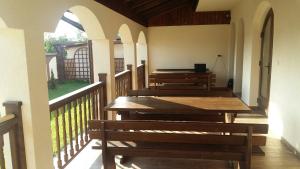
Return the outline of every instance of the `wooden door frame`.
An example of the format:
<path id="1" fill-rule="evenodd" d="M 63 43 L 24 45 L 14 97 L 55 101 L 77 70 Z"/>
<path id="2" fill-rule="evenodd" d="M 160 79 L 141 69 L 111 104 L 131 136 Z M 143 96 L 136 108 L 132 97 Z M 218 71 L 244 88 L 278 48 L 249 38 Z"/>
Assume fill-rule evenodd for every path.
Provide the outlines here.
<path id="1" fill-rule="evenodd" d="M 274 30 L 274 13 L 272 7 L 267 14 L 265 18 L 265 19 L 261 33 L 261 45 L 260 58 L 259 65 L 260 69 L 259 80 L 259 89 L 258 104 L 259 108 L 262 104 L 261 94 L 262 86 L 262 66 L 264 66 L 260 64 L 262 64 L 263 54 L 263 46 L 265 41 L 264 36 L 265 31 L 267 24 L 269 20 L 271 21 L 271 25 L 270 40 L 270 56 L 269 61 L 271 65 L 268 66 L 272 66 L 269 68 L 270 74 L 267 80 L 268 80 L 268 86 L 269 84 L 267 91 L 268 102 L 264 108 L 268 109 L 270 96 L 271 79 L 272 73 L 272 67 L 273 49 Z"/>

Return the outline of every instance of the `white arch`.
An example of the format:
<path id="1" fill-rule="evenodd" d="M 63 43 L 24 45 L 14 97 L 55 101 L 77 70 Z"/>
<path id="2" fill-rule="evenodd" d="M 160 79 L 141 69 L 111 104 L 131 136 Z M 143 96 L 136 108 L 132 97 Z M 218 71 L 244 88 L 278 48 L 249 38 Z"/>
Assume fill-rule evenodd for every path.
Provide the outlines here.
<path id="1" fill-rule="evenodd" d="M 137 64 L 136 57 L 135 44 L 133 41 L 131 30 L 127 24 L 122 24 L 120 28 L 119 29 L 118 35 L 119 35 L 123 44 L 124 56 L 124 61 L 125 65 L 131 64 L 132 65 L 133 77 L 133 89 L 136 89 L 137 84 L 136 71 Z"/>
<path id="2" fill-rule="evenodd" d="M 149 72 L 148 69 L 149 66 L 148 59 L 149 61 L 148 56 L 148 48 L 147 44 L 146 37 L 143 31 L 142 30 L 139 34 L 138 41 L 136 45 L 137 61 L 138 66 L 143 60 L 145 61 L 145 65 L 146 77 L 147 77 L 148 77 Z M 148 87 L 148 78 L 147 78 L 146 79 L 146 87 Z"/>
<path id="3" fill-rule="evenodd" d="M 75 6 L 70 8 L 69 10 L 73 13 L 79 18 L 80 22 L 84 28 L 90 40 L 91 39 L 106 39 L 103 29 L 99 21 L 95 15 L 91 10 L 86 7 L 82 6 L 78 5 L 80 6 Z"/>
<path id="4" fill-rule="evenodd" d="M 251 69 L 250 87 L 249 96 L 249 104 L 253 106 L 257 106 L 257 102 L 259 87 L 259 62 L 260 58 L 261 42 L 260 36 L 263 25 L 267 14 L 271 8 L 271 4 L 267 1 L 264 1 L 259 4 L 254 16 L 253 20 L 252 29 L 252 48 Z"/>
<path id="5" fill-rule="evenodd" d="M 139 34 L 138 40 L 138 44 L 141 44 L 146 45 L 147 44 L 146 37 L 143 31 L 142 30 Z"/>
<path id="6" fill-rule="evenodd" d="M 120 28 L 119 29 L 119 33 L 118 31 L 120 38 L 121 36 L 122 43 L 124 44 L 129 43 L 133 43 L 133 41 L 132 34 L 128 25 L 126 24 L 122 24 Z"/>

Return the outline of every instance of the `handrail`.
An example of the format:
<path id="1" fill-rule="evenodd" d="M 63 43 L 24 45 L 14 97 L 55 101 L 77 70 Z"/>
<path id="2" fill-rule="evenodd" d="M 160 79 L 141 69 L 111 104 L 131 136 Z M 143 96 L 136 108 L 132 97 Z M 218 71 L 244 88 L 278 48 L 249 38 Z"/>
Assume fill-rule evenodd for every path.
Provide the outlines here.
<path id="1" fill-rule="evenodd" d="M 125 75 L 126 75 L 126 74 L 131 72 L 131 70 L 126 70 L 124 71 L 119 73 L 115 75 L 115 78 L 119 78 Z"/>
<path id="2" fill-rule="evenodd" d="M 145 66 L 144 64 L 141 64 L 136 67 L 139 68 Z"/>
<path id="3" fill-rule="evenodd" d="M 60 97 L 49 101 L 49 107 L 51 115 L 51 124 L 53 144 L 53 152 L 56 156 L 56 166 L 61 169 L 66 167 L 80 152 L 90 141 L 90 139 L 87 133 L 88 124 L 86 123 L 90 120 L 99 119 L 105 119 L 104 108 L 106 104 L 107 100 L 106 90 L 106 81 L 101 81 L 82 88 Z"/>
<path id="4" fill-rule="evenodd" d="M 12 165 L 13 168 L 22 169 L 27 169 L 25 153 L 24 135 L 23 131 L 22 114 L 21 110 L 22 102 L 11 101 L 3 103 L 3 107 L 4 106 L 6 111 L 6 115 L 0 118 L 0 167 L 1 169 L 5 169 L 6 167 L 5 162 L 6 164 L 4 152 L 3 148 L 5 143 L 4 140 L 4 135 L 7 134 L 9 135 L 10 148 L 10 152 Z"/>
<path id="5" fill-rule="evenodd" d="M 96 83 L 89 85 L 80 89 L 76 90 L 72 92 L 57 98 L 49 101 L 49 105 L 50 111 L 52 111 L 59 108 L 60 107 L 64 105 L 68 102 L 72 102 L 71 101 L 81 97 L 85 95 L 99 87 L 103 86 L 103 82 L 96 82 Z"/>
<path id="6" fill-rule="evenodd" d="M 17 123 L 18 122 L 16 116 L 13 114 L 7 114 L 9 115 L 5 115 L 5 116 L 0 118 L 0 135 L 3 135 L 9 132 Z"/>
<path id="7" fill-rule="evenodd" d="M 127 65 L 127 70 L 126 70 L 115 75 L 115 87 L 116 95 L 117 97 L 122 96 L 126 96 L 128 91 L 132 89 L 132 65 Z"/>

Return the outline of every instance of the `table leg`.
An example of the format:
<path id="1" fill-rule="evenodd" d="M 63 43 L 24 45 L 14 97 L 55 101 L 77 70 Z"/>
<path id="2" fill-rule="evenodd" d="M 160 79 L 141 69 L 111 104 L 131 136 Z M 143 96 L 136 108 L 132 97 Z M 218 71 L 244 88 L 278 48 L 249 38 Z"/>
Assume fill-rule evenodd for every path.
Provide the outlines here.
<path id="1" fill-rule="evenodd" d="M 130 112 L 124 112 L 120 113 L 121 115 L 121 120 L 129 120 L 130 118 Z M 120 159 L 120 164 L 124 164 L 128 162 L 129 161 L 129 157 L 127 156 L 121 156 Z"/>

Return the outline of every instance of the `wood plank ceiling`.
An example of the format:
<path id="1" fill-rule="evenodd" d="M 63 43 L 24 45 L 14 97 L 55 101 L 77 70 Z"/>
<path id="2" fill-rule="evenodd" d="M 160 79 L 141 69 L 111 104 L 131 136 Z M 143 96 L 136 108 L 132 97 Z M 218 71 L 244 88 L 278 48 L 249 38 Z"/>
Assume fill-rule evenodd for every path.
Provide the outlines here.
<path id="1" fill-rule="evenodd" d="M 214 24 L 230 24 L 230 11 L 224 11 L 202 12 L 196 12 L 197 5 L 199 0 L 96 0 L 96 1 L 121 14 L 145 26 L 161 26 L 184 25 L 191 25 Z"/>

